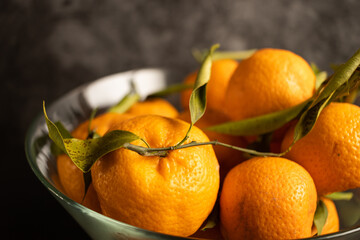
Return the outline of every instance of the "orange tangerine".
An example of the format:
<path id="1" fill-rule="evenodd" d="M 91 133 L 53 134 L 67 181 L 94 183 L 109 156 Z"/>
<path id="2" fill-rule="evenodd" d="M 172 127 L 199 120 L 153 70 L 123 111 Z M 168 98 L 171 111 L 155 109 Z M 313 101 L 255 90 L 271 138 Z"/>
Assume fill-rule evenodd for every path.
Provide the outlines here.
<path id="1" fill-rule="evenodd" d="M 228 84 L 225 96 L 225 104 L 221 106 L 225 109 L 224 110 L 232 120 L 239 120 L 253 117 L 289 108 L 303 102 L 313 96 L 315 89 L 315 76 L 309 64 L 301 57 L 292 52 L 286 50 L 269 48 L 267 49 L 261 49 L 257 51 L 250 57 L 240 62 L 232 76 Z"/>
<path id="2" fill-rule="evenodd" d="M 196 232 L 212 210 L 217 197 L 219 186 L 219 165 L 211 144 L 169 151 L 165 157 L 155 156 L 143 156 L 133 151 L 122 148 L 109 153 L 97 161 L 91 169 L 94 187 L 98 195 L 103 214 L 126 223 L 146 229 L 168 234 L 184 236 L 189 236 Z M 129 131 L 141 137 L 153 148 L 170 147 L 180 142 L 189 128 L 189 124 L 183 121 L 155 115 L 142 115 L 122 122 L 108 131 L 116 129 Z M 209 140 L 205 134 L 195 126 L 189 134 L 189 138 L 186 143 L 193 141 L 202 142 Z M 131 144 L 146 147 L 143 141 L 136 140 Z"/>
<path id="3" fill-rule="evenodd" d="M 360 187 L 360 115 L 360 107 L 353 104 L 345 103 L 337 103 L 333 102 L 328 105 L 320 114 L 311 132 L 295 143 L 291 149 L 286 155 L 286 157 L 300 164 L 310 173 L 314 180 L 319 195 L 325 195 L 334 192 L 339 192 Z M 294 126 L 287 131 L 282 144 L 282 151 L 285 151 L 292 142 L 294 133 Z"/>
<path id="4" fill-rule="evenodd" d="M 220 200 L 220 216 L 223 234 L 226 239 L 290 239 L 310 237 L 317 201 L 317 194 L 314 182 L 309 173 L 302 167 L 298 164 L 287 159 L 274 157 L 256 157 L 243 162 L 238 165 L 229 172 L 225 179 L 222 190 Z"/>
<path id="5" fill-rule="evenodd" d="M 233 73 L 238 66 L 238 62 L 234 60 L 230 59 L 224 59 L 222 60 L 213 61 L 211 71 L 211 76 L 209 81 L 207 85 L 207 102 L 208 108 L 212 108 L 222 112 L 226 90 L 229 81 Z M 182 92 L 181 97 L 181 104 L 184 109 L 188 109 L 189 101 L 192 90 L 187 90 Z M 188 84 L 195 83 L 196 78 L 199 71 L 195 71 L 187 76 L 183 82 Z"/>

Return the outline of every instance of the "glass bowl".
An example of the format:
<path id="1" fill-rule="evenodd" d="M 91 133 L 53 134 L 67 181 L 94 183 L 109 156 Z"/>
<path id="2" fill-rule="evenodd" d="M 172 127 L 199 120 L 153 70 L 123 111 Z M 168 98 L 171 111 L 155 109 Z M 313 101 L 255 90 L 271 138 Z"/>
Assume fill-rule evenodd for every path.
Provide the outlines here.
<path id="1" fill-rule="evenodd" d="M 51 155 L 50 148 L 50 141 L 47 135 L 47 129 L 42 111 L 33 121 L 27 133 L 25 143 L 25 148 L 28 162 L 36 176 L 49 191 L 80 225 L 92 239 L 193 239 L 173 236 L 158 233 L 146 230 L 112 219 L 87 208 L 71 199 L 64 194 L 57 183 L 57 178 L 56 159 Z M 71 130 L 81 122 L 87 119 L 94 108 L 104 109 L 118 102 L 130 90 L 131 80 L 135 83 L 138 92 L 143 97 L 162 89 L 168 85 L 180 82 L 182 76 L 173 71 L 161 69 L 138 69 L 108 76 L 82 86 L 78 87 L 56 101 L 50 104 L 46 104 L 47 112 L 48 116 L 54 121 L 61 121 L 67 129 Z M 339 232 L 312 238 L 313 239 L 360 239 L 360 189 L 354 190 L 354 198 L 350 201 L 336 201 L 342 228 Z M 168 98 L 176 107 L 179 107 L 179 95 L 174 95 Z"/>

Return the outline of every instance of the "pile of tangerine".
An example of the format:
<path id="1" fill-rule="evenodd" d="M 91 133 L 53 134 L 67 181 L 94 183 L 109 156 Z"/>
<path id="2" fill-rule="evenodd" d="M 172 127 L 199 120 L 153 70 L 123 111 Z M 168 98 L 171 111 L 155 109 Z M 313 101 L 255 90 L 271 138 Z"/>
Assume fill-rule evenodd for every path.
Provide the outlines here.
<path id="1" fill-rule="evenodd" d="M 324 108 L 310 133 L 295 143 L 283 157 L 255 157 L 233 149 L 220 146 L 201 145 L 167 151 L 166 156 L 142 156 L 133 151 L 123 148 L 111 152 L 97 160 L 91 169 L 92 182 L 86 192 L 82 172 L 65 153 L 56 157 L 60 185 L 66 195 L 87 207 L 112 218 L 142 228 L 171 235 L 201 237 L 216 239 L 284 239 L 306 238 L 316 235 L 318 231 L 314 224 L 314 217 L 319 201 L 325 204 L 328 214 L 320 234 L 332 233 L 339 230 L 339 218 L 333 201 L 326 195 L 360 187 L 360 108 L 352 103 L 332 102 Z M 212 63 L 210 80 L 207 86 L 207 108 L 204 115 L 191 130 L 184 144 L 195 142 L 207 142 L 214 139 L 227 144 L 246 148 L 257 143 L 259 136 L 233 136 L 211 131 L 207 127 L 226 122 L 247 119 L 291 108 L 310 99 L 316 93 L 316 76 L 310 65 L 301 57 L 287 50 L 275 49 L 260 49 L 246 59 L 239 61 L 228 59 L 217 60 Z M 74 138 L 87 139 L 90 128 L 101 136 L 113 130 L 127 130 L 139 136 L 153 149 L 174 146 L 181 141 L 189 129 L 190 115 L 188 106 L 191 90 L 181 92 L 182 113 L 163 98 L 154 98 L 137 102 L 124 113 L 106 112 L 81 124 L 70 133 Z M 292 143 L 296 119 L 273 131 L 267 143 L 269 150 L 277 153 L 286 151 Z M 202 229 L 214 207 L 220 211 L 214 228 Z M 187 76 L 183 83 L 194 83 L 199 72 L 195 71 Z M 136 140 L 132 144 L 147 147 L 144 141 Z"/>

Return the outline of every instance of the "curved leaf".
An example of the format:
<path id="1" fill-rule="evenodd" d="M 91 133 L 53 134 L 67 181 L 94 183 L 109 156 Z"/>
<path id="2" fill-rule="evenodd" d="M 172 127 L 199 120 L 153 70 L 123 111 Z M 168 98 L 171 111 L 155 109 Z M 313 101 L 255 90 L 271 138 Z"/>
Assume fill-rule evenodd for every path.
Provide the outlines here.
<path id="1" fill-rule="evenodd" d="M 248 49 L 250 50 L 236 51 L 219 51 L 215 52 L 213 56 L 213 60 L 227 59 L 242 60 L 248 58 L 254 54 L 257 50 L 258 49 Z"/>
<path id="2" fill-rule="evenodd" d="M 248 49 L 250 50 L 234 51 L 216 51 L 213 55 L 213 60 L 227 59 L 242 60 L 247 58 L 257 51 L 257 49 Z M 193 49 L 192 52 L 193 57 L 199 62 L 202 62 L 209 52 L 209 50 L 202 51 L 198 49 Z"/>
<path id="3" fill-rule="evenodd" d="M 109 132 L 102 137 L 98 138 L 82 140 L 74 138 L 63 139 L 65 147 L 69 156 L 78 168 L 79 168 L 84 172 L 88 172 L 96 161 L 98 159 L 110 152 L 120 148 L 128 143 L 141 138 L 131 132 L 119 130 L 115 130 L 110 132 Z"/>
<path id="4" fill-rule="evenodd" d="M 312 63 L 311 62 L 311 67 L 316 77 L 316 82 L 315 89 L 319 89 L 320 86 L 324 83 L 327 78 L 327 73 L 326 71 L 322 71 L 318 68 L 316 64 Z"/>
<path id="5" fill-rule="evenodd" d="M 130 89 L 129 93 L 122 98 L 118 103 L 107 110 L 107 112 L 123 113 L 127 111 L 131 106 L 140 100 L 140 96 L 137 91 L 136 89 L 136 85 L 135 84 L 134 79 L 130 79 Z"/>
<path id="6" fill-rule="evenodd" d="M 331 97 L 331 96 L 328 98 L 323 100 L 305 111 L 301 116 L 298 123 L 296 124 L 295 129 L 293 142 L 291 146 L 289 147 L 291 148 L 293 144 L 305 136 L 311 131 L 315 124 L 315 123 L 321 112 L 325 107 L 328 103 Z"/>
<path id="7" fill-rule="evenodd" d="M 319 200 L 317 206 L 315 213 L 313 222 L 317 230 L 317 234 L 318 236 L 320 235 L 325 224 L 328 216 L 328 212 L 327 208 L 325 204 L 322 200 Z"/>
<path id="8" fill-rule="evenodd" d="M 301 115 L 300 119 L 295 128 L 295 132 L 293 141 L 292 145 L 310 132 L 315 124 L 316 121 L 321 112 L 328 103 L 336 99 L 349 93 L 352 88 L 356 87 L 359 83 L 360 79 L 357 70 L 360 64 L 360 48 L 348 61 L 337 68 L 335 72 L 326 83 L 322 88 L 320 88 L 315 97 L 315 99 L 305 112 Z"/>
<path id="9" fill-rule="evenodd" d="M 108 109 L 108 112 L 123 113 L 127 111 L 132 105 L 139 101 L 140 97 L 137 93 L 134 93 L 132 92 L 128 94 L 123 98 L 122 98 L 120 102 Z"/>
<path id="10" fill-rule="evenodd" d="M 206 220 L 204 226 L 199 229 L 202 231 L 206 231 L 206 230 L 214 228 L 215 226 L 219 224 L 220 220 L 219 217 L 220 207 L 219 202 L 219 198 L 218 198 L 215 203 L 215 206 L 214 206 L 212 211 Z"/>
<path id="11" fill-rule="evenodd" d="M 61 151 L 62 152 L 66 154 L 67 154 L 67 152 L 64 144 L 63 139 L 68 137 L 70 136 L 66 136 L 66 133 L 62 132 L 60 128 L 58 128 L 58 126 L 51 121 L 49 119 L 46 112 L 45 107 L 45 102 L 43 102 L 43 110 L 45 119 L 48 129 L 48 134 L 50 138 Z"/>
<path id="12" fill-rule="evenodd" d="M 195 86 L 192 84 L 181 83 L 179 84 L 175 84 L 171 85 L 164 89 L 149 95 L 147 98 L 159 97 L 163 97 L 171 94 L 180 92 L 189 89 L 191 89 Z"/>
<path id="13" fill-rule="evenodd" d="M 204 60 L 200 68 L 196 78 L 192 92 L 190 96 L 189 103 L 189 107 L 191 120 L 190 125 L 183 139 L 179 143 L 174 146 L 175 149 L 185 142 L 188 138 L 193 125 L 202 117 L 205 112 L 206 106 L 206 87 L 211 75 L 212 59 L 212 55 L 215 50 L 219 47 L 219 44 L 214 44 L 211 48 L 208 54 Z"/>
<path id="14" fill-rule="evenodd" d="M 252 118 L 242 120 L 233 122 L 229 122 L 221 124 L 207 128 L 207 130 L 233 135 L 258 135 L 270 132 L 275 130 L 284 125 L 284 124 L 297 117 L 305 107 L 310 101 L 309 100 L 302 103 L 291 108 L 276 112 Z"/>
<path id="15" fill-rule="evenodd" d="M 43 104 L 43 110 L 45 118 L 46 123 L 48 128 L 49 136 L 58 147 L 71 158 L 75 165 L 85 173 L 89 171 L 96 160 L 108 153 L 122 147 L 126 144 L 141 138 L 136 135 L 127 131 L 118 130 L 112 131 L 108 133 L 102 137 L 91 139 L 82 140 L 74 138 L 68 136 L 55 124 L 48 118 L 45 107 L 45 101 Z"/>
<path id="16" fill-rule="evenodd" d="M 189 106 L 191 118 L 191 123 L 194 124 L 202 117 L 205 111 L 206 107 L 206 87 L 211 75 L 212 60 L 212 56 L 213 52 L 220 46 L 217 43 L 216 45 L 212 46 L 209 53 L 203 62 L 196 79 L 194 84 L 194 88 L 191 94 L 189 102 Z"/>
<path id="17" fill-rule="evenodd" d="M 329 194 L 324 197 L 331 199 L 332 200 L 338 201 L 336 200 L 351 200 L 353 197 L 353 192 L 335 192 L 330 194 Z"/>
<path id="18" fill-rule="evenodd" d="M 352 75 L 359 66 L 360 64 L 360 48 L 347 62 L 339 66 L 326 85 L 322 90 L 315 100 L 313 104 L 314 105 L 318 103 L 324 99 L 329 97 L 335 91 L 349 80 Z"/>

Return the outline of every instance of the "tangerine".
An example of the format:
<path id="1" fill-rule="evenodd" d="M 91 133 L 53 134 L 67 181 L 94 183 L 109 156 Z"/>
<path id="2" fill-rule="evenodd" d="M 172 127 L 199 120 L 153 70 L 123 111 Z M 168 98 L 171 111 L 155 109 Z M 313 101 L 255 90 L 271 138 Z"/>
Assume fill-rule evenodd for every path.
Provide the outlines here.
<path id="1" fill-rule="evenodd" d="M 258 50 L 250 57 L 240 62 L 232 76 L 228 84 L 225 96 L 225 104 L 222 106 L 226 114 L 233 120 L 240 120 L 286 109 L 301 103 L 313 96 L 315 89 L 315 75 L 310 66 L 303 58 L 288 50 L 266 48 Z"/>
<path id="2" fill-rule="evenodd" d="M 100 206 L 97 195 L 91 183 L 84 198 L 85 188 L 85 184 L 83 178 L 83 174 L 81 170 L 77 168 L 77 167 L 67 155 L 63 154 L 57 157 L 57 166 L 59 178 L 61 185 L 63 186 L 64 192 L 68 197 L 77 202 L 80 203 L 86 207 L 100 213 L 101 211 Z"/>
<path id="3" fill-rule="evenodd" d="M 360 107 L 353 104 L 333 102 L 326 106 L 320 114 L 312 130 L 304 137 L 295 143 L 291 149 L 285 156 L 301 165 L 310 173 L 313 178 L 320 196 L 335 192 L 339 192 L 360 187 L 360 177 L 359 173 L 360 169 Z M 282 151 L 286 151 L 292 142 L 294 134 L 294 125 L 286 134 L 282 143 Z"/>
<path id="4" fill-rule="evenodd" d="M 63 188 L 66 195 L 75 201 L 82 204 L 87 207 L 98 212 L 101 212 L 99 202 L 95 191 L 91 183 L 89 187 L 86 195 L 84 199 L 85 185 L 83 177 L 83 173 L 72 161 L 67 155 L 63 154 L 57 157 L 57 167 L 59 180 Z M 89 127 L 89 120 L 83 122 L 76 128 L 71 133 L 74 138 L 82 139 L 86 139 L 89 133 L 89 129 L 94 130 L 101 136 L 105 134 L 105 133 L 114 122 L 122 121 L 133 116 L 129 114 L 105 113 L 100 115 L 92 120 L 90 128 Z"/>
<path id="5" fill-rule="evenodd" d="M 289 239 L 310 237 L 317 200 L 317 195 L 315 185 L 309 173 L 302 167 L 298 164 L 287 159 L 276 157 L 256 157 L 243 162 L 232 169 L 225 178 L 220 198 L 220 215 L 222 230 L 225 239 Z"/>
<path id="6" fill-rule="evenodd" d="M 337 210 L 335 204 L 331 199 L 324 197 L 320 197 L 320 200 L 323 201 L 327 209 L 328 215 L 325 223 L 322 229 L 322 231 L 320 235 L 323 235 L 333 233 L 339 231 L 339 218 Z M 317 232 L 317 230 L 315 226 L 313 226 L 312 233 L 312 235 L 315 235 Z"/>
<path id="7" fill-rule="evenodd" d="M 207 104 L 209 108 L 217 109 L 218 111 L 222 111 L 223 107 L 226 90 L 229 81 L 233 73 L 238 66 L 238 62 L 234 60 L 230 59 L 224 59 L 218 60 L 212 63 L 210 80 L 207 85 Z M 181 105 L 184 109 L 188 109 L 189 101 L 192 90 L 186 90 L 181 93 Z M 196 78 L 199 71 L 195 71 L 187 76 L 184 81 L 185 84 L 195 83 Z"/>
<path id="8" fill-rule="evenodd" d="M 136 103 L 127 110 L 126 113 L 134 115 L 142 115 L 151 114 L 163 116 L 171 118 L 176 118 L 179 114 L 178 110 L 168 101 L 162 98 L 151 98 L 144 101 L 141 101 Z"/>
<path id="9" fill-rule="evenodd" d="M 94 187 L 98 195 L 103 214 L 132 225 L 150 230 L 173 235 L 188 236 L 196 232 L 212 210 L 217 197 L 219 186 L 219 165 L 211 145 L 204 145 L 168 151 L 166 157 L 154 156 L 143 156 L 133 151 L 122 148 L 109 153 L 95 162 L 91 170 Z M 122 122 L 108 131 L 117 129 L 129 131 L 141 137 L 153 148 L 157 148 L 173 146 L 180 142 L 189 128 L 189 124 L 183 121 L 155 115 L 142 115 Z M 193 141 L 202 142 L 210 140 L 201 130 L 194 126 L 190 132 L 189 138 L 185 143 Z M 146 147 L 143 141 L 137 140 L 131 144 Z"/>

